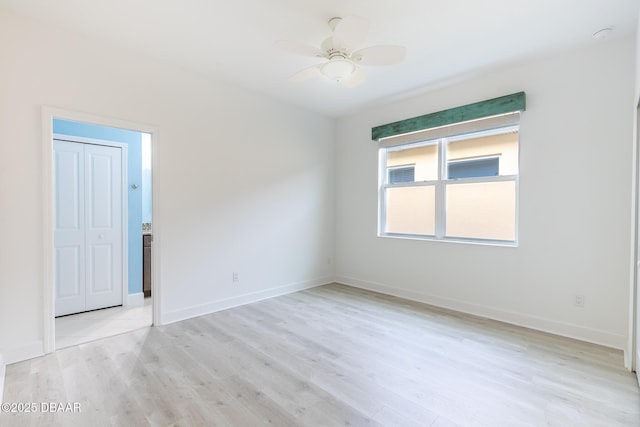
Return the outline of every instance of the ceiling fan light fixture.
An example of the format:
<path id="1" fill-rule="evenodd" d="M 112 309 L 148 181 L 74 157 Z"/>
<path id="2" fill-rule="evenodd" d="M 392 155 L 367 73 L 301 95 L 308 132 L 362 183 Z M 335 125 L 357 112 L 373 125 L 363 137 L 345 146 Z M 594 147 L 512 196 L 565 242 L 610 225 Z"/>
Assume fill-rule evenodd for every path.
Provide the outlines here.
<path id="1" fill-rule="evenodd" d="M 321 66 L 320 70 L 323 75 L 328 78 L 336 81 L 340 81 L 350 76 L 354 72 L 356 68 L 355 64 L 351 61 L 347 59 L 343 58 L 336 58 L 332 59 Z"/>
<path id="2" fill-rule="evenodd" d="M 280 41 L 275 43 L 276 46 L 293 53 L 316 58 L 323 58 L 324 61 L 303 69 L 289 77 L 289 81 L 300 82 L 316 77 L 329 79 L 342 87 L 351 88 L 360 85 L 366 78 L 360 66 L 383 66 L 397 64 L 404 61 L 406 50 L 403 46 L 381 45 L 359 48 L 365 41 L 369 25 L 367 19 L 349 15 L 342 18 L 338 17 L 332 18 L 329 23 L 332 34 L 323 40 L 319 48 L 290 41 Z"/>

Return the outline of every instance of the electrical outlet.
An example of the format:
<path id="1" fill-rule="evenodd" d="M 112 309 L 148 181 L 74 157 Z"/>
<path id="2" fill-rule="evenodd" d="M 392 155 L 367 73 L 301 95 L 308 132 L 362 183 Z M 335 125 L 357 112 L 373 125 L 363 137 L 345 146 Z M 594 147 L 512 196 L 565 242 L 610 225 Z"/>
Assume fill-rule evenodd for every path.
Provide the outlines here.
<path id="1" fill-rule="evenodd" d="M 233 282 L 238 282 L 239 280 L 239 276 L 238 272 L 233 272 L 232 278 Z"/>
<path id="2" fill-rule="evenodd" d="M 327 257 L 327 263 L 329 266 L 332 262 L 332 259 L 329 255 L 329 257 Z"/>
<path id="3" fill-rule="evenodd" d="M 584 308 L 585 304 L 585 296 L 583 295 L 575 295 L 574 298 L 574 306 L 577 307 Z"/>

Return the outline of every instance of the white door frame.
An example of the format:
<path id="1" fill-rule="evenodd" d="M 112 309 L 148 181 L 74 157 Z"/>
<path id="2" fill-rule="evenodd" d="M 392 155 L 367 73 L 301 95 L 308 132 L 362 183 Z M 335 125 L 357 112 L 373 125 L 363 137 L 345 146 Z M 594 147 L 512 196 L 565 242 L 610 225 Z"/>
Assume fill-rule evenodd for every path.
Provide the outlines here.
<path id="1" fill-rule="evenodd" d="M 55 352 L 55 287 L 54 264 L 54 229 L 53 214 L 54 210 L 53 142 L 54 138 L 53 127 L 53 119 L 55 118 L 131 130 L 151 134 L 152 158 L 152 210 L 154 217 L 154 238 L 152 256 L 152 272 L 153 278 L 152 285 L 153 305 L 152 309 L 153 317 L 153 326 L 162 324 L 160 315 L 161 297 L 159 252 L 158 248 L 159 232 L 157 165 L 158 152 L 157 147 L 158 132 L 156 128 L 149 125 L 104 117 L 46 106 L 42 106 L 42 132 L 43 211 L 43 350 L 45 354 Z M 123 232 L 126 233 L 128 222 L 126 216 L 123 225 Z M 124 239 L 123 246 L 123 253 L 127 251 L 128 245 Z M 128 288 L 123 295 L 123 304 L 126 299 Z M 123 267 L 127 262 L 127 257 L 123 255 L 124 259 Z M 128 192 L 124 192 L 123 196 L 126 200 Z M 125 171 L 127 163 L 123 163 Z"/>
<path id="2" fill-rule="evenodd" d="M 638 99 L 634 116 L 634 125 L 633 134 L 634 140 L 632 152 L 633 163 L 632 172 L 633 179 L 632 184 L 632 257 L 631 287 L 630 292 L 629 341 L 627 349 L 630 354 L 628 358 L 625 356 L 625 364 L 629 370 L 635 371 L 639 385 L 640 383 L 640 287 L 638 282 L 640 279 L 640 160 L 640 99 Z"/>
<path id="3" fill-rule="evenodd" d="M 128 144 L 112 141 L 81 137 L 53 133 L 53 140 L 65 141 L 75 143 L 96 145 L 113 147 L 121 149 L 121 178 L 122 182 L 121 201 L 121 257 L 122 275 L 121 279 L 122 283 L 122 305 L 129 305 L 128 298 L 128 239 L 128 148 Z M 55 312 L 55 301 L 54 303 L 54 314 Z"/>

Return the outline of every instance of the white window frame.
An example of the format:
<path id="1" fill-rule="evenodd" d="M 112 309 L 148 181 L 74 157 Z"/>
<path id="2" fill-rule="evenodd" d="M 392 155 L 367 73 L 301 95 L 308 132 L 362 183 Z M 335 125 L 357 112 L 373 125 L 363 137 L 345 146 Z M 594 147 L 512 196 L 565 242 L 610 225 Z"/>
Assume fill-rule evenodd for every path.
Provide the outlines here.
<path id="1" fill-rule="evenodd" d="M 379 183 L 378 205 L 379 211 L 378 236 L 383 237 L 428 240 L 484 244 L 500 246 L 518 246 L 519 212 L 519 157 L 520 149 L 518 140 L 518 174 L 481 177 L 448 179 L 448 162 L 446 157 L 447 143 L 468 139 L 499 135 L 517 131 L 519 141 L 519 124 L 510 126 L 467 133 L 453 137 L 446 137 L 383 147 L 379 148 Z M 480 183 L 503 182 L 512 180 L 515 184 L 515 231 L 514 240 L 501 240 L 478 238 L 446 236 L 446 195 L 445 186 L 452 185 Z M 386 194 L 388 188 L 413 187 L 421 187 L 435 186 L 435 235 L 430 235 L 395 233 L 385 232 L 387 219 L 386 208 Z M 388 169 L 394 167 L 387 167 L 387 152 L 397 149 L 415 148 L 434 144 L 438 146 L 438 172 L 436 180 L 392 184 L 388 184 Z"/>

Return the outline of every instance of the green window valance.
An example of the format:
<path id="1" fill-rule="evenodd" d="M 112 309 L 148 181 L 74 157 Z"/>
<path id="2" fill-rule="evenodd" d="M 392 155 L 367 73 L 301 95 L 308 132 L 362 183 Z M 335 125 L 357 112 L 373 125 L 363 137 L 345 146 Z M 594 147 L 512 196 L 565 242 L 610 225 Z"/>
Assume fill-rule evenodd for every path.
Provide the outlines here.
<path id="1" fill-rule="evenodd" d="M 508 113 L 525 110 L 526 105 L 524 92 L 519 92 L 513 94 L 474 103 L 445 110 L 378 126 L 372 128 L 372 140 L 377 141 L 381 139 L 399 135 L 477 119 Z"/>

